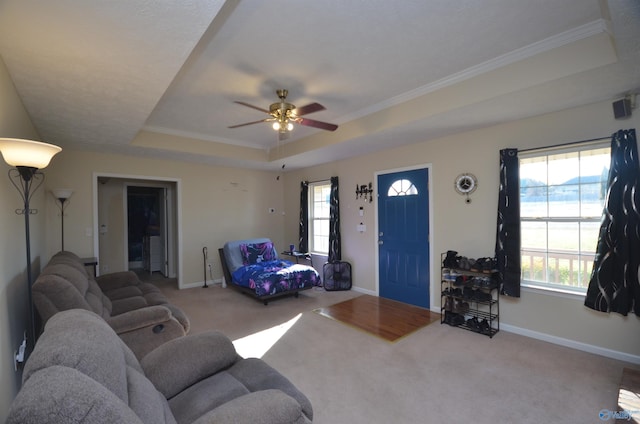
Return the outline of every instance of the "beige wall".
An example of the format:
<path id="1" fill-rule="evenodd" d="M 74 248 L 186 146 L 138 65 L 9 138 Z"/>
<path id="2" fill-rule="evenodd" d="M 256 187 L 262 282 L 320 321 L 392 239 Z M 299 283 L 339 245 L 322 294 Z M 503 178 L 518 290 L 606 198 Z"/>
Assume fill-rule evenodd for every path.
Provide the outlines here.
<path id="1" fill-rule="evenodd" d="M 281 247 L 285 219 L 282 214 L 283 184 L 276 179 L 277 173 L 218 167 L 135 157 L 75 151 L 64 149 L 47 170 L 47 188 L 66 187 L 74 190 L 72 200 L 65 212 L 65 248 L 82 256 L 94 256 L 94 242 L 95 232 L 93 205 L 93 180 L 96 175 L 120 175 L 132 179 L 139 178 L 147 180 L 176 180 L 179 188 L 178 213 L 181 226 L 182 263 L 180 285 L 187 285 L 203 281 L 203 261 L 202 248 L 207 246 L 215 279 L 222 276 L 217 250 L 228 240 L 257 237 L 270 237 Z M 47 239 L 46 260 L 60 249 L 60 216 L 51 196 L 47 210 Z M 122 250 L 116 247 L 114 252 L 105 252 L 111 272 L 123 269 Z M 110 191 L 111 201 L 103 206 L 115 215 L 121 207 L 122 197 L 113 194 L 114 189 Z M 109 234 L 121 232 L 116 226 L 118 221 L 109 221 Z M 275 209 L 275 213 L 268 212 L 271 207 Z"/>
<path id="2" fill-rule="evenodd" d="M 21 379 L 21 372 L 14 371 L 14 352 L 22 341 L 28 320 L 27 297 L 26 250 L 25 243 L 24 216 L 14 214 L 15 209 L 23 209 L 22 199 L 7 177 L 8 167 L 4 160 L 0 160 L 0 224 L 0 232 L 2 236 L 0 240 L 0 268 L 2 276 L 0 282 L 0 421 L 4 422 L 10 404 L 18 390 Z M 39 137 L 26 112 L 3 62 L 0 57 L 0 137 L 24 138 L 39 140 Z M 43 215 L 39 214 L 30 216 L 31 254 L 35 276 L 40 263 L 42 254 L 44 228 Z M 34 196 L 31 203 L 31 208 L 44 209 L 42 187 Z"/>
<path id="3" fill-rule="evenodd" d="M 611 135 L 619 129 L 640 128 L 640 113 L 627 120 L 614 120 L 610 101 L 455 135 L 288 173 L 285 178 L 285 209 L 288 216 L 296 216 L 298 209 L 299 184 L 301 180 L 321 180 L 337 174 L 340 178 L 341 224 L 343 259 L 352 263 L 355 287 L 377 293 L 376 256 L 377 246 L 375 213 L 376 203 L 371 204 L 355 199 L 355 186 L 375 181 L 376 172 L 430 164 L 431 204 L 432 215 L 431 242 L 432 264 L 430 297 L 432 308 L 440 309 L 440 291 L 439 278 L 440 252 L 455 250 L 468 257 L 493 256 L 497 207 L 499 150 L 508 147 L 524 149 Z M 597 347 L 600 351 L 610 349 L 640 358 L 640 345 L 637 340 L 640 322 L 636 316 L 625 317 L 594 312 L 583 306 L 583 299 L 550 296 L 525 290 L 520 299 L 501 298 L 501 325 L 512 330 L 562 343 L 584 344 Z M 479 179 L 478 190 L 471 195 L 472 201 L 469 205 L 454 190 L 453 180 L 462 172 L 473 172 Z M 297 240 L 297 227 L 292 219 L 285 224 L 285 240 Z M 368 226 L 366 233 L 359 233 L 355 226 L 362 221 Z M 365 209 L 365 217 L 359 217 L 358 209 L 362 205 Z"/>

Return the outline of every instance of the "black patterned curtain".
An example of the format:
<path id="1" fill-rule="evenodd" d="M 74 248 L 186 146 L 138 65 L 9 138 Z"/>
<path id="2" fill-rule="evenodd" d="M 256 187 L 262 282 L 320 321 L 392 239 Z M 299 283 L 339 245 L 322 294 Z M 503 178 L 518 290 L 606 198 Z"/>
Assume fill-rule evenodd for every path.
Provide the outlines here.
<path id="1" fill-rule="evenodd" d="M 608 179 L 608 183 L 594 264 L 585 300 L 585 306 L 598 311 L 619 313 L 625 316 L 630 312 L 640 316 L 640 286 L 638 274 L 640 270 L 640 199 L 638 150 L 635 129 L 619 131 L 612 136 L 611 145 L 611 162 Z"/>
<path id="2" fill-rule="evenodd" d="M 338 176 L 331 177 L 330 206 L 329 239 L 329 243 L 328 262 L 341 261 L 341 246 L 340 223 L 339 198 L 339 189 Z"/>
<path id="3" fill-rule="evenodd" d="M 308 190 L 309 184 L 306 180 L 301 182 L 300 199 L 300 209 L 299 232 L 299 241 L 298 252 L 308 252 Z"/>
<path id="4" fill-rule="evenodd" d="M 500 153 L 500 178 L 496 240 L 495 253 L 500 282 L 500 293 L 507 296 L 520 297 L 521 263 L 520 209 L 519 166 L 518 153 L 517 149 L 502 149 Z"/>

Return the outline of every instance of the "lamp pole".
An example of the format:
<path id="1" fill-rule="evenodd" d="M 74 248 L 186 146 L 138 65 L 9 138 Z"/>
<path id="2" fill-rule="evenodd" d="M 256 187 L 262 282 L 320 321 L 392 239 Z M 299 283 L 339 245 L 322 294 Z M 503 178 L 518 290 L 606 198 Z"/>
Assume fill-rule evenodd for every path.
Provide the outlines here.
<path id="1" fill-rule="evenodd" d="M 28 300 L 29 323 L 25 326 L 28 336 L 26 342 L 27 357 L 34 348 L 36 339 L 36 316 L 32 298 L 32 287 L 33 283 L 31 257 L 29 215 L 37 213 L 37 210 L 30 209 L 30 198 L 44 181 L 44 174 L 38 171 L 48 166 L 53 156 L 61 151 L 61 147 L 50 144 L 31 140 L 9 138 L 0 138 L 0 151 L 5 162 L 12 167 L 8 173 L 11 182 L 22 196 L 24 204 L 24 209 L 16 209 L 16 214 L 25 214 L 25 233 Z M 25 358 L 19 359 L 16 355 L 16 361 L 22 362 Z"/>
<path id="2" fill-rule="evenodd" d="M 64 251 L 64 208 L 66 199 L 62 198 L 58 198 L 61 204 L 61 251 Z"/>
<path id="3" fill-rule="evenodd" d="M 54 198 L 59 202 L 59 207 L 57 201 L 56 204 L 60 210 L 61 214 L 61 250 L 64 251 L 64 214 L 65 208 L 68 204 L 67 202 L 73 193 L 72 189 L 58 188 L 60 189 L 55 189 L 51 191 Z"/>
<path id="4" fill-rule="evenodd" d="M 24 209 L 16 209 L 16 214 L 24 214 L 27 269 L 28 299 L 28 305 L 30 324 L 28 328 L 27 347 L 27 352 L 31 352 L 35 344 L 36 330 L 35 313 L 32 298 L 32 286 L 33 282 L 31 262 L 30 235 L 30 221 L 29 216 L 38 212 L 30 208 L 30 199 L 33 193 L 44 182 L 44 174 L 38 172 L 37 168 L 26 166 L 16 166 L 16 168 L 8 170 L 11 181 L 18 190 L 23 198 L 24 205 Z M 37 185 L 33 188 L 33 181 L 37 181 Z M 19 180 L 20 185 L 13 180 Z"/>

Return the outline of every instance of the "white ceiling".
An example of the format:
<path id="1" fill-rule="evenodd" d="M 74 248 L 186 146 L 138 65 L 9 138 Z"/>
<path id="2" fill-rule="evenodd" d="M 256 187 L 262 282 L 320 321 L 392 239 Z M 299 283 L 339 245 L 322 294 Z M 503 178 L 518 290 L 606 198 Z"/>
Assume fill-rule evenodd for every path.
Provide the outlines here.
<path id="1" fill-rule="evenodd" d="M 42 140 L 64 147 L 261 169 L 298 168 L 512 120 L 604 100 L 615 100 L 640 88 L 640 2 L 636 0 L 351 0 L 297 1 L 287 0 L 0 0 L 0 53 Z M 262 112 L 233 103 L 239 100 L 263 108 L 278 100 L 275 89 L 289 89 L 288 101 L 300 106 L 317 101 L 327 108 L 307 117 L 340 125 L 335 133 L 297 126 L 288 140 L 278 143 L 276 133 L 265 123 L 233 129 L 228 126 L 266 118 Z"/>

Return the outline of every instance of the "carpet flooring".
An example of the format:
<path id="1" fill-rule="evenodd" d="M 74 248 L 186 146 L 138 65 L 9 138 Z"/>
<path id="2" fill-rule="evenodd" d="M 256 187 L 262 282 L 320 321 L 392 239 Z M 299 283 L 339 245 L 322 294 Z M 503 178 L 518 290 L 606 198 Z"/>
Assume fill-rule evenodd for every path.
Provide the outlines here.
<path id="1" fill-rule="evenodd" d="M 301 292 L 299 298 L 290 297 L 272 301 L 267 306 L 231 289 L 217 286 L 179 290 L 173 284 L 155 283 L 159 286 L 172 302 L 183 309 L 191 319 L 193 334 L 212 329 L 220 330 L 232 339 L 240 355 L 260 357 L 282 373 L 310 398 L 314 409 L 314 424 L 461 423 L 487 424 L 504 423 L 535 424 L 544 423 L 565 424 L 615 422 L 602 420 L 598 414 L 604 409 L 616 411 L 620 381 L 624 367 L 638 370 L 638 366 L 503 331 L 492 338 L 446 325 L 427 325 L 392 343 L 311 312 L 363 295 L 355 291 L 329 292 L 314 289 Z"/>
<path id="2" fill-rule="evenodd" d="M 363 295 L 329 306 L 313 310 L 320 315 L 340 322 L 388 341 L 394 342 L 434 322 L 440 322 L 440 314 L 434 313 L 426 309 L 384 298 L 368 295 Z"/>

